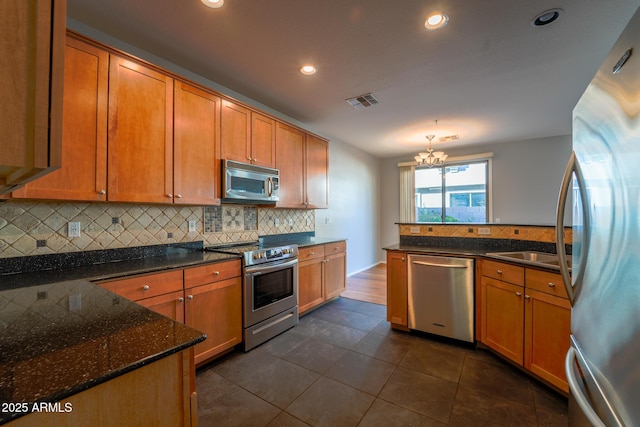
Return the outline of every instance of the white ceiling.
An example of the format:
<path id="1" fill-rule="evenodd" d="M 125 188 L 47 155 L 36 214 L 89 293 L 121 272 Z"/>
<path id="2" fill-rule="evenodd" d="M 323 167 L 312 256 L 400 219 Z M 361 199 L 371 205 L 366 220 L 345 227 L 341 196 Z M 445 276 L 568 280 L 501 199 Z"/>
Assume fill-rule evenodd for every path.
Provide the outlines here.
<path id="1" fill-rule="evenodd" d="M 640 5 L 640 0 L 457 0 L 226 0 L 222 9 L 208 9 L 198 0 L 68 0 L 68 17 L 212 80 L 308 125 L 310 129 L 327 138 L 351 144 L 378 157 L 394 157 L 424 150 L 427 134 L 460 135 L 460 141 L 443 143 L 434 141 L 434 148 L 445 149 L 478 144 L 523 140 L 571 133 L 571 110 L 630 17 Z M 450 15 L 449 25 L 438 31 L 425 31 L 423 22 L 429 12 L 440 9 Z M 533 28 L 529 22 L 540 12 L 556 7 L 565 10 L 559 21 L 542 28 Z M 348 105 L 344 99 L 371 92 L 381 103 L 359 111 Z M 306 62 L 313 62 L 319 71 L 313 76 L 303 76 L 297 69 Z"/>

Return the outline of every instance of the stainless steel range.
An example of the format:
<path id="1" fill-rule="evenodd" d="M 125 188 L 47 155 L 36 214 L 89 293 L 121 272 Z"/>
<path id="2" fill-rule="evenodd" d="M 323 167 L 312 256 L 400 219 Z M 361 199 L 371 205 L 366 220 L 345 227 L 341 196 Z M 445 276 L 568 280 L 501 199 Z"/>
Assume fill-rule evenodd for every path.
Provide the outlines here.
<path id="1" fill-rule="evenodd" d="M 239 254 L 243 256 L 243 318 L 244 350 L 248 351 L 299 323 L 298 309 L 298 245 L 288 245 L 272 247 L 263 247 L 257 241 L 234 246 L 218 247 L 208 247 L 207 250 L 219 252 Z"/>

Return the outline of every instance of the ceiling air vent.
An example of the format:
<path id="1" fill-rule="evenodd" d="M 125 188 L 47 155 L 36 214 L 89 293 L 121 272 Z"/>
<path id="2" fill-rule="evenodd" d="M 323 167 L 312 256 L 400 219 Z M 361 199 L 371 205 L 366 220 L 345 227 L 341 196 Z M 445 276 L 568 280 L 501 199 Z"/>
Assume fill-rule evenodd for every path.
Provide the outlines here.
<path id="1" fill-rule="evenodd" d="M 454 135 L 450 135 L 441 137 L 439 138 L 440 142 L 447 142 L 457 140 L 460 138 L 459 135 L 455 134 Z"/>
<path id="2" fill-rule="evenodd" d="M 363 95 L 347 99 L 346 102 L 356 109 L 361 109 L 375 105 L 380 102 L 370 93 Z"/>

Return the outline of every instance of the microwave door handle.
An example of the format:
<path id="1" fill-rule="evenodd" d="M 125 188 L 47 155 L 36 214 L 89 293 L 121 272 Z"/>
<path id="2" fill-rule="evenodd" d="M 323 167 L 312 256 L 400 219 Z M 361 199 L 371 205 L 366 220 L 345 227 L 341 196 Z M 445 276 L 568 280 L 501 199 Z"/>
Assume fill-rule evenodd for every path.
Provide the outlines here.
<path id="1" fill-rule="evenodd" d="M 265 194 L 271 197 L 272 193 L 272 179 L 273 178 L 269 177 L 264 181 L 264 188 Z"/>

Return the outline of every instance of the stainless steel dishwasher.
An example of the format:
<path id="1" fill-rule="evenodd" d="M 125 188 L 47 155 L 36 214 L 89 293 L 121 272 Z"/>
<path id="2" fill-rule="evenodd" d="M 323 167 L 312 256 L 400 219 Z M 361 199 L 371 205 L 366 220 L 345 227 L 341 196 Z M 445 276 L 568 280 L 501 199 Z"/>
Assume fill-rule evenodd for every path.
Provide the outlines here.
<path id="1" fill-rule="evenodd" d="M 475 341 L 474 316 L 474 259 L 411 254 L 407 256 L 409 261 L 408 278 L 408 325 L 410 329 L 431 333 L 472 343 Z"/>

